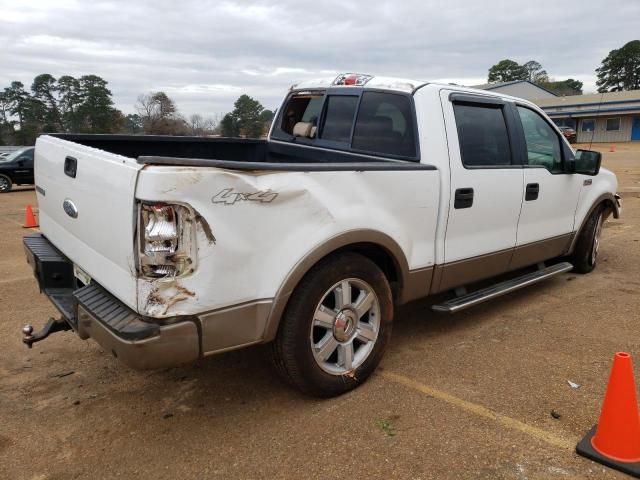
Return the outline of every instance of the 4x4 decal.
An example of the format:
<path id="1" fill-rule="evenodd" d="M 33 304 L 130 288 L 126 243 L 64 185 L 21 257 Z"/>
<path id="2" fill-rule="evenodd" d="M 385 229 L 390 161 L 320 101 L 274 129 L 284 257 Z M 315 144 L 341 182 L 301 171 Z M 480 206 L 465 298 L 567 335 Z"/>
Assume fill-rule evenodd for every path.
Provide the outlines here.
<path id="1" fill-rule="evenodd" d="M 279 194 L 269 190 L 250 193 L 234 192 L 232 188 L 228 188 L 222 190 L 212 197 L 212 203 L 216 204 L 218 203 L 222 203 L 226 205 L 233 205 L 237 202 L 242 201 L 257 201 L 263 203 L 271 203 Z"/>

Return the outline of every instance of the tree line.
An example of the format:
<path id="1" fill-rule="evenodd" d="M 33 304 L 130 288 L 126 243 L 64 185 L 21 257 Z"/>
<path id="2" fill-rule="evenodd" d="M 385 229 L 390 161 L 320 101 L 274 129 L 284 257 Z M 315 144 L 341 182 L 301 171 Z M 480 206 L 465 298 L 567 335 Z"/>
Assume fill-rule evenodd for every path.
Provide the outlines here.
<path id="1" fill-rule="evenodd" d="M 33 145 L 38 135 L 45 133 L 82 133 L 105 134 L 121 133 L 130 134 L 208 136 L 213 135 L 257 137 L 265 135 L 274 113 L 264 108 L 259 101 L 243 94 L 237 99 L 231 112 L 227 113 L 219 124 L 211 117 L 195 114 L 186 117 L 180 114 L 174 101 L 164 92 L 160 91 L 139 95 L 135 108 L 137 113 L 125 115 L 115 107 L 107 81 L 96 75 L 85 75 L 78 78 L 67 75 L 56 78 L 49 74 L 42 74 L 35 77 L 29 89 L 21 81 L 14 81 L 0 92 L 0 145 Z"/>
<path id="2" fill-rule="evenodd" d="M 640 40 L 635 40 L 627 43 L 621 48 L 612 50 L 602 61 L 600 67 L 596 69 L 597 79 L 596 84 L 600 93 L 607 92 L 640 89 Z M 494 83 L 523 80 L 527 80 L 551 91 L 557 95 L 578 95 L 582 94 L 583 83 L 575 79 L 557 80 L 551 78 L 539 62 L 533 60 L 520 64 L 511 59 L 503 59 L 490 68 L 488 74 L 488 83 Z"/>
<path id="3" fill-rule="evenodd" d="M 29 91 L 22 82 L 14 81 L 0 92 L 0 143 L 18 145 L 32 145 L 39 134 L 56 132 L 103 133 L 114 133 L 119 130 L 124 115 L 114 107 L 110 91 L 105 80 L 95 75 L 86 75 L 76 78 L 66 75 L 57 79 L 49 74 L 42 74 L 35 77 Z"/>
<path id="4" fill-rule="evenodd" d="M 125 122 L 130 133 L 141 133 L 159 135 L 194 135 L 198 136 L 213 135 L 219 135 L 229 137 L 259 138 L 266 135 L 274 114 L 271 110 L 265 109 L 260 102 L 245 94 L 241 95 L 234 103 L 234 109 L 225 115 L 218 125 L 214 119 L 197 114 L 185 118 L 179 113 L 174 101 L 162 91 L 139 96 L 136 106 L 137 114 L 127 116 Z"/>

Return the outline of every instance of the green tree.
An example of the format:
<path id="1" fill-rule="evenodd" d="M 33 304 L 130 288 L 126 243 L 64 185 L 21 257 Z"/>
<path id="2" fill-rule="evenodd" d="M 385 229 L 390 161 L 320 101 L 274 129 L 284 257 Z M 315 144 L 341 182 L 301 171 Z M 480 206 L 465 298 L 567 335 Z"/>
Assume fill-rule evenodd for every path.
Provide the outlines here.
<path id="1" fill-rule="evenodd" d="M 538 61 L 530 60 L 521 66 L 527 71 L 527 80 L 533 83 L 539 84 L 548 81 L 548 75 L 546 71 Z"/>
<path id="2" fill-rule="evenodd" d="M 220 131 L 223 137 L 240 137 L 240 128 L 237 120 L 232 113 L 227 113 L 222 119 L 220 123 Z"/>
<path id="3" fill-rule="evenodd" d="M 491 83 L 505 82 L 519 80 L 527 80 L 529 73 L 525 67 L 510 59 L 505 59 L 500 61 L 489 69 L 488 78 L 488 82 Z"/>
<path id="4" fill-rule="evenodd" d="M 261 112 L 259 119 L 263 127 L 263 132 L 264 134 L 268 133 L 270 127 L 272 122 L 275 115 L 275 113 L 268 109 L 266 109 Z"/>
<path id="5" fill-rule="evenodd" d="M 27 91 L 25 91 L 23 82 L 13 81 L 10 86 L 4 89 L 4 95 L 8 103 L 9 111 L 11 115 L 17 116 L 19 129 L 24 126 L 26 108 L 27 110 L 27 103 L 30 97 Z"/>
<path id="6" fill-rule="evenodd" d="M 17 81 L 13 81 L 10 86 L 4 89 L 4 96 L 8 109 L 9 114 L 18 119 L 13 125 L 12 143 L 20 145 L 29 145 L 33 144 L 38 133 L 38 123 L 43 119 L 43 106 L 37 99 L 33 99 L 24 88 L 24 83 Z"/>
<path id="7" fill-rule="evenodd" d="M 226 115 L 221 122 L 221 131 L 224 136 L 244 136 L 250 138 L 259 138 L 263 133 L 266 117 L 262 116 L 265 108 L 256 100 L 245 94 L 238 98 L 234 104 L 234 110 Z"/>
<path id="8" fill-rule="evenodd" d="M 111 92 L 107 87 L 107 82 L 99 76 L 93 75 L 86 75 L 79 78 L 80 90 L 80 95 L 82 99 L 82 104 L 78 107 L 77 112 L 82 120 L 82 130 L 91 133 L 112 133 L 119 130 L 123 117 L 121 113 L 113 107 L 113 102 L 111 98 Z"/>
<path id="9" fill-rule="evenodd" d="M 82 122 L 78 113 L 78 109 L 82 103 L 82 99 L 80 83 L 76 78 L 67 75 L 61 76 L 58 80 L 57 89 L 59 97 L 58 103 L 64 130 L 70 132 L 75 132 L 80 131 Z"/>
<path id="10" fill-rule="evenodd" d="M 41 102 L 43 110 L 44 108 L 42 121 L 44 122 L 43 131 L 47 132 L 62 131 L 62 122 L 56 94 L 58 88 L 56 80 L 51 74 L 42 74 L 35 77 L 31 87 L 32 94 L 33 98 Z"/>
<path id="11" fill-rule="evenodd" d="M 603 60 L 601 66 L 596 69 L 597 77 L 596 83 L 599 92 L 631 90 L 640 89 L 640 40 L 634 40 L 629 42 L 619 49 L 615 49 L 609 52 L 608 56 Z"/>
<path id="12" fill-rule="evenodd" d="M 124 129 L 127 133 L 135 135 L 143 131 L 143 122 L 141 117 L 137 114 L 127 114 L 124 120 Z"/>
<path id="13" fill-rule="evenodd" d="M 15 121 L 11 119 L 11 103 L 7 97 L 6 90 L 0 92 L 0 144 L 14 144 L 15 132 Z"/>
<path id="14" fill-rule="evenodd" d="M 570 79 L 559 81 L 549 80 L 545 82 L 541 82 L 539 85 L 551 91 L 557 95 L 562 96 L 581 95 L 582 93 L 583 83 L 577 80 L 569 78 Z"/>
<path id="15" fill-rule="evenodd" d="M 0 141 L 7 143 L 32 145 L 39 134 L 58 131 L 74 132 L 111 133 L 119 130 L 124 120 L 122 113 L 114 107 L 110 92 L 105 80 L 95 75 L 87 75 L 77 79 L 70 76 L 63 76 L 57 81 L 51 74 L 42 74 L 35 77 L 31 86 L 31 93 L 26 90 L 21 82 L 14 81 L 0 93 Z"/>

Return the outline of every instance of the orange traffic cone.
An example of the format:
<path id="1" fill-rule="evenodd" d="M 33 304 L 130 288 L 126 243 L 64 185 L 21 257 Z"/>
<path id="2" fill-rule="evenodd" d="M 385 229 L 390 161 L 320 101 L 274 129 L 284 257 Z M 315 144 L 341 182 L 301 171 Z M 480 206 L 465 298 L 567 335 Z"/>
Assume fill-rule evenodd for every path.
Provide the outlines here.
<path id="1" fill-rule="evenodd" d="M 616 147 L 615 144 L 611 144 L 610 147 L 609 152 L 611 152 L 612 153 L 616 151 Z"/>
<path id="2" fill-rule="evenodd" d="M 579 443 L 576 448 L 577 453 L 605 465 L 636 477 L 640 479 L 640 422 L 631 357 L 628 353 L 618 352 L 615 356 L 599 421 Z"/>
<path id="3" fill-rule="evenodd" d="M 25 218 L 25 222 L 23 226 L 23 228 L 30 228 L 37 227 L 39 226 L 37 221 L 34 215 L 33 210 L 31 205 L 27 205 L 26 207 Z"/>

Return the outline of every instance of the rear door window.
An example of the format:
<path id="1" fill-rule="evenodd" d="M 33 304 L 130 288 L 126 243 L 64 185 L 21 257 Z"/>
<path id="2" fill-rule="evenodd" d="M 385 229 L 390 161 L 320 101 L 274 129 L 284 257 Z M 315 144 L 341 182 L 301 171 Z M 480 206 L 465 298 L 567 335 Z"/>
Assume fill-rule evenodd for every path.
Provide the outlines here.
<path id="1" fill-rule="evenodd" d="M 351 136 L 351 131 L 356 110 L 358 105 L 359 97 L 348 95 L 330 95 L 327 100 L 327 104 L 324 124 L 320 138 L 325 140 L 342 143 L 349 143 Z"/>
<path id="2" fill-rule="evenodd" d="M 513 164 L 507 128 L 502 107 L 498 105 L 478 104 L 454 104 L 454 110 L 459 140 L 462 162 L 465 167 L 488 167 L 505 166 Z"/>
<path id="3" fill-rule="evenodd" d="M 353 149 L 376 153 L 412 157 L 416 157 L 416 148 L 410 99 L 406 96 L 388 93 L 374 92 L 363 92 L 355 127 L 352 145 Z"/>

